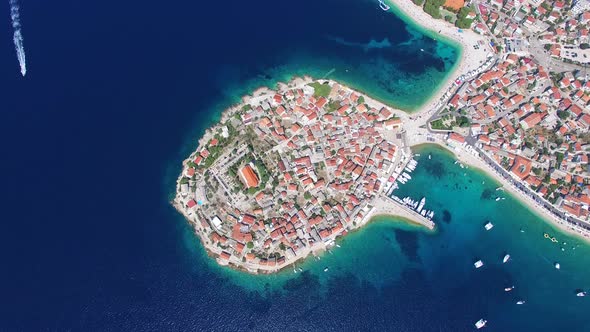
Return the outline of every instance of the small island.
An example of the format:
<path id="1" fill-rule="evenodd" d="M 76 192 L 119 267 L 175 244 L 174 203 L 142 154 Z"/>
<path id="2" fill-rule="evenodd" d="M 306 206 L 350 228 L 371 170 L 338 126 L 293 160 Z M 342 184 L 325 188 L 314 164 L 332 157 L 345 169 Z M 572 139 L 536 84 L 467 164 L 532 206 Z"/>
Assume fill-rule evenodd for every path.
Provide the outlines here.
<path id="1" fill-rule="evenodd" d="M 335 239 L 367 223 L 373 216 L 382 214 L 397 215 L 433 230 L 434 224 L 429 216 L 388 195 L 396 186 L 396 179 L 412 159 L 410 148 L 406 143 L 406 132 L 402 127 L 404 114 L 334 81 L 297 78 L 286 84 L 279 84 L 275 92 L 264 87 L 244 99 L 242 103 L 226 110 L 218 124 L 208 129 L 199 141 L 198 148 L 184 161 L 173 204 L 193 225 L 205 248 L 219 263 L 253 273 L 273 273 L 311 254 L 318 253 L 335 244 Z"/>

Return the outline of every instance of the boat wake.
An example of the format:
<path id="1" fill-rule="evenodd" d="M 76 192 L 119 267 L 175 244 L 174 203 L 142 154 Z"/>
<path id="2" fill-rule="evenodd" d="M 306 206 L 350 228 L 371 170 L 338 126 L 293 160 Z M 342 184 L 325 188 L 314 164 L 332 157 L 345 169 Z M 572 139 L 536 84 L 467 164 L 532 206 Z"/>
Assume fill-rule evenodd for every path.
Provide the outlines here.
<path id="1" fill-rule="evenodd" d="M 23 37 L 21 31 L 20 15 L 19 10 L 19 6 L 17 0 L 10 0 L 10 8 L 11 12 L 12 26 L 14 30 L 13 38 L 20 67 L 22 76 L 25 76 L 26 72 L 26 65 L 25 52 L 23 42 Z"/>

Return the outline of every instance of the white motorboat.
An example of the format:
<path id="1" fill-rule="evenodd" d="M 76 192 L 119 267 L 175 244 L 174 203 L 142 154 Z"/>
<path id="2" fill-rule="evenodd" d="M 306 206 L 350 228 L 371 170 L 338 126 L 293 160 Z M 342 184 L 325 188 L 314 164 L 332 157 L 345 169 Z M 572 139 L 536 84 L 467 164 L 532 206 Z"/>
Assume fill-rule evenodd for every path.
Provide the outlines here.
<path id="1" fill-rule="evenodd" d="M 324 272 L 327 272 L 329 269 L 327 266 L 324 270 Z"/>
<path id="2" fill-rule="evenodd" d="M 510 255 L 508 254 L 506 254 L 503 259 L 503 263 L 505 263 L 510 259 Z"/>
<path id="3" fill-rule="evenodd" d="M 554 265 L 555 268 L 559 270 L 560 269 L 560 265 L 557 261 Z"/>
<path id="4" fill-rule="evenodd" d="M 486 231 L 492 230 L 491 229 L 495 226 L 490 222 L 489 221 L 485 224 L 484 228 L 485 226 Z"/>
<path id="5" fill-rule="evenodd" d="M 586 292 L 585 291 L 581 291 L 577 293 L 576 296 L 579 297 L 584 297 L 586 296 Z"/>
<path id="6" fill-rule="evenodd" d="M 516 304 L 521 305 L 526 303 L 526 301 L 522 300 L 520 300 L 516 302 Z"/>
<path id="7" fill-rule="evenodd" d="M 479 260 L 474 263 L 475 268 L 479 268 L 483 266 L 485 264 L 481 261 L 483 260 Z"/>
<path id="8" fill-rule="evenodd" d="M 484 328 L 487 323 L 487 320 L 486 320 L 482 318 L 483 319 L 481 319 L 475 323 L 475 327 L 478 329 Z"/>
<path id="9" fill-rule="evenodd" d="M 512 287 L 507 287 L 503 290 L 506 292 L 509 292 L 513 290 L 515 287 L 516 286 L 510 286 Z"/>

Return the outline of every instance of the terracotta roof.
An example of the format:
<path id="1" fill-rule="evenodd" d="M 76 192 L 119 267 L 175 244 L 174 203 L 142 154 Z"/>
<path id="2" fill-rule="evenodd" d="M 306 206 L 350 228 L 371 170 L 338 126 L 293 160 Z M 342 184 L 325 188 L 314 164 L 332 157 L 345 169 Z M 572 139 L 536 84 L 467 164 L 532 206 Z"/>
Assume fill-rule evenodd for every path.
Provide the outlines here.
<path id="1" fill-rule="evenodd" d="M 250 165 L 247 165 L 241 169 L 241 173 L 245 181 L 248 188 L 253 187 L 257 187 L 259 183 L 259 181 L 258 177 Z"/>

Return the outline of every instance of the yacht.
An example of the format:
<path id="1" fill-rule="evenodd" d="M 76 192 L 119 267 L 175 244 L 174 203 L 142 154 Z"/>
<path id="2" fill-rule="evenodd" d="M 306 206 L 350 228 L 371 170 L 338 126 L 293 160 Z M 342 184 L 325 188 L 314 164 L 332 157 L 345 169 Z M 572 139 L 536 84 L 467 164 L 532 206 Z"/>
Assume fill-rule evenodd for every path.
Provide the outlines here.
<path id="1" fill-rule="evenodd" d="M 481 319 L 475 323 L 475 327 L 478 329 L 484 328 L 487 323 L 487 320 L 486 320 L 482 318 L 483 319 Z"/>
<path id="2" fill-rule="evenodd" d="M 503 263 L 505 263 L 510 259 L 510 255 L 508 254 L 506 254 L 503 259 Z"/>
<path id="3" fill-rule="evenodd" d="M 586 292 L 584 291 L 581 291 L 577 292 L 576 296 L 579 297 L 584 297 L 586 296 Z"/>
<path id="4" fill-rule="evenodd" d="M 526 301 L 522 300 L 520 300 L 516 302 L 516 304 L 521 305 L 526 303 Z"/>
<path id="5" fill-rule="evenodd" d="M 416 210 L 419 214 L 421 212 L 425 204 L 425 200 L 426 200 L 424 196 L 420 201 L 420 202 Z"/>
<path id="6" fill-rule="evenodd" d="M 506 287 L 504 290 L 505 292 L 509 292 L 513 290 L 515 287 L 514 285 L 510 287 Z"/>
<path id="7" fill-rule="evenodd" d="M 479 268 L 483 266 L 485 264 L 480 260 L 476 261 L 474 264 L 475 268 Z"/>
<path id="8" fill-rule="evenodd" d="M 490 222 L 489 221 L 485 224 L 484 228 L 485 226 L 486 231 L 492 230 L 491 229 L 495 226 Z"/>

